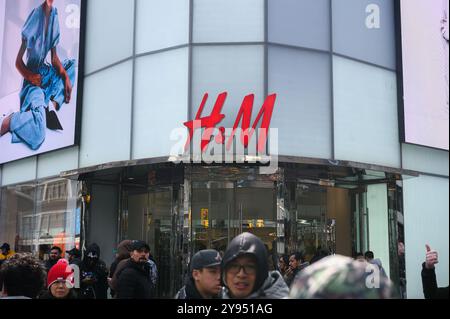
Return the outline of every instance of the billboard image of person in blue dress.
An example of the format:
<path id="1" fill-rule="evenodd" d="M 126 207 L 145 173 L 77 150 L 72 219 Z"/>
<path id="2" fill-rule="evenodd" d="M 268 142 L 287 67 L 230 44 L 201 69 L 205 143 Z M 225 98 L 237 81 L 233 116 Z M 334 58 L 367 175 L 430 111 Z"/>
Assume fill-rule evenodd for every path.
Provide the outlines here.
<path id="1" fill-rule="evenodd" d="M 19 94 L 20 98 L 20 110 L 9 115 L 1 121 L 0 136 L 10 132 L 12 136 L 12 143 L 23 143 L 33 150 L 37 150 L 45 140 L 47 128 L 55 130 L 62 129 L 55 112 L 50 110 L 53 108 L 57 111 L 70 102 L 72 90 L 75 81 L 76 63 L 75 59 L 68 59 L 61 62 L 56 50 L 60 39 L 60 29 L 57 9 L 53 5 L 54 0 L 45 0 L 41 5 L 31 11 L 22 29 L 22 42 L 16 60 L 16 67 L 23 78 L 23 84 Z M 51 65 L 46 60 L 47 54 L 51 52 Z M 26 63 L 22 60 L 26 52 Z"/>

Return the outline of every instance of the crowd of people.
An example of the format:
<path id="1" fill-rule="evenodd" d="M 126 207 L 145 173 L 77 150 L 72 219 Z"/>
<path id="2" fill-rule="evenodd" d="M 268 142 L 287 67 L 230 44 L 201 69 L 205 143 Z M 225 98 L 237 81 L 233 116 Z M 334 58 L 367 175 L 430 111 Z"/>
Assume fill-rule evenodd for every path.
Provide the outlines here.
<path id="1" fill-rule="evenodd" d="M 258 237 L 250 233 L 242 233 L 232 240 L 224 253 L 211 249 L 199 250 L 191 259 L 185 284 L 173 298 L 178 299 L 327 299 L 384 299 L 397 298 L 398 294 L 386 274 L 379 259 L 374 258 L 373 252 L 359 253 L 353 258 L 337 255 L 330 255 L 320 248 L 308 263 L 300 252 L 280 256 L 277 264 L 274 268 L 268 264 L 268 249 Z M 88 246 L 83 256 L 77 248 L 66 251 L 67 259 L 63 258 L 61 249 L 55 246 L 51 248 L 49 258 L 44 264 L 29 254 L 14 253 L 6 243 L 1 246 L 0 263 L 0 278 L 1 298 L 66 299 L 108 299 L 108 287 L 112 298 L 123 299 L 149 299 L 157 297 L 156 291 L 158 279 L 158 271 L 148 244 L 139 240 L 124 240 L 118 245 L 116 258 L 108 270 L 105 263 L 100 259 L 100 247 L 94 243 Z M 448 298 L 448 287 L 438 289 L 434 267 L 438 262 L 437 252 L 432 250 L 427 244 L 426 258 L 423 264 L 422 276 L 425 299 Z"/>

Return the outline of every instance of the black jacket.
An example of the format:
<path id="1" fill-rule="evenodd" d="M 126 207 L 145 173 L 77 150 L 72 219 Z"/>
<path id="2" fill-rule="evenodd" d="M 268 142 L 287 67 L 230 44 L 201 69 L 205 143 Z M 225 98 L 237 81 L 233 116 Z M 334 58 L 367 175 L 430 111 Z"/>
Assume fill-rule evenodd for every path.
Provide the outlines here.
<path id="1" fill-rule="evenodd" d="M 80 258 L 76 257 L 72 259 L 69 263 L 71 265 L 75 265 L 81 268 L 81 266 L 82 262 Z"/>
<path id="2" fill-rule="evenodd" d="M 203 297 L 198 291 L 195 285 L 194 279 L 191 277 L 189 277 L 186 282 L 186 285 L 181 288 L 178 292 L 175 297 L 175 299 L 204 299 Z M 212 299 L 218 299 L 220 298 L 219 293 L 217 296 Z"/>
<path id="3" fill-rule="evenodd" d="M 116 275 L 118 276 L 116 294 L 116 298 L 121 299 L 149 299 L 153 297 L 153 287 L 150 276 L 150 266 L 147 262 L 143 263 L 137 263 L 130 259 L 129 259 L 123 269 Z"/>
<path id="4" fill-rule="evenodd" d="M 100 258 L 100 249 L 98 245 L 94 243 L 89 246 L 86 251 L 86 254 L 80 266 L 81 276 L 81 291 L 83 298 L 90 299 L 94 298 L 97 299 L 107 299 L 107 292 L 108 286 L 107 279 L 108 271 L 106 265 Z M 98 258 L 92 258 L 88 257 L 90 252 L 94 252 Z M 84 283 L 83 280 L 87 278 L 91 278 L 92 279 L 91 283 Z"/>
<path id="5" fill-rule="evenodd" d="M 190 278 L 186 281 L 186 285 L 184 286 L 180 289 L 175 297 L 175 299 L 204 299 L 200 293 L 198 291 L 192 278 Z"/>
<path id="6" fill-rule="evenodd" d="M 425 299 L 449 299 L 449 287 L 438 288 L 436 278 L 435 269 L 427 269 L 424 262 L 422 265 L 422 270 L 421 274 L 422 278 L 423 290 Z"/>
<path id="7" fill-rule="evenodd" d="M 47 272 L 56 264 L 58 260 L 55 260 L 49 259 L 45 261 L 44 265 Z"/>
<path id="8" fill-rule="evenodd" d="M 56 299 L 50 292 L 49 290 L 44 290 L 38 297 L 38 299 Z M 80 297 L 76 291 L 77 290 L 72 289 L 71 290 L 68 295 L 64 299 L 68 300 L 69 299 L 80 299 Z"/>

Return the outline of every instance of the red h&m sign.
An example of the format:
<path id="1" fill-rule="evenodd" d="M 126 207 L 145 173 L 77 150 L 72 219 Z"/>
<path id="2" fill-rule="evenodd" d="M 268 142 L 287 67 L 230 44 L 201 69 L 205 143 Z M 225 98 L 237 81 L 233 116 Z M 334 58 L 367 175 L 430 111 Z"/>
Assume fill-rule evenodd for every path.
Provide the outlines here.
<path id="1" fill-rule="evenodd" d="M 237 114 L 230 136 L 226 145 L 226 149 L 229 150 L 233 143 L 233 139 L 238 129 L 239 123 L 241 123 L 241 142 L 245 149 L 248 147 L 249 141 L 254 133 L 259 122 L 261 121 L 261 125 L 258 131 L 260 134 L 257 144 L 257 151 L 262 152 L 265 150 L 268 134 L 270 124 L 276 99 L 276 94 L 269 95 L 264 102 L 252 126 L 250 126 L 254 101 L 254 94 L 250 94 L 245 97 Z M 227 92 L 222 92 L 218 97 L 210 115 L 201 116 L 209 95 L 205 93 L 197 113 L 195 119 L 184 123 L 189 132 L 189 136 L 184 149 L 188 150 L 196 129 L 204 129 L 201 140 L 201 151 L 205 152 L 210 142 L 214 132 L 217 126 L 226 116 L 221 112 L 227 96 Z M 215 142 L 221 144 L 225 144 L 225 127 L 218 127 L 219 133 L 215 137 Z"/>

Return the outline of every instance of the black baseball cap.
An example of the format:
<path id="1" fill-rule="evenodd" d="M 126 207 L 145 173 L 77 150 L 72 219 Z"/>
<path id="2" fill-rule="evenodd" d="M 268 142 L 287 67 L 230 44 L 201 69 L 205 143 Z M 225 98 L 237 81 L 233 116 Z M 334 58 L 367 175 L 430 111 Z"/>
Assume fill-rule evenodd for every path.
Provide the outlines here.
<path id="1" fill-rule="evenodd" d="M 195 269 L 200 270 L 198 269 L 220 266 L 222 259 L 219 252 L 215 250 L 211 249 L 207 249 L 205 250 L 201 250 L 196 253 L 192 258 L 191 263 L 191 268 L 190 266 L 191 271 Z"/>
<path id="2" fill-rule="evenodd" d="M 149 246 L 146 242 L 139 240 L 133 240 L 131 244 L 131 251 L 137 250 L 138 251 L 142 250 L 143 249 L 150 251 L 150 247 Z"/>
<path id="3" fill-rule="evenodd" d="M 7 243 L 3 243 L 1 247 L 0 248 L 1 249 L 11 250 L 10 249 L 10 245 Z"/>
<path id="4" fill-rule="evenodd" d="M 66 251 L 66 253 L 74 256 L 79 257 L 81 256 L 81 254 L 80 250 L 76 249 L 77 248 L 73 248 L 70 250 Z"/>

